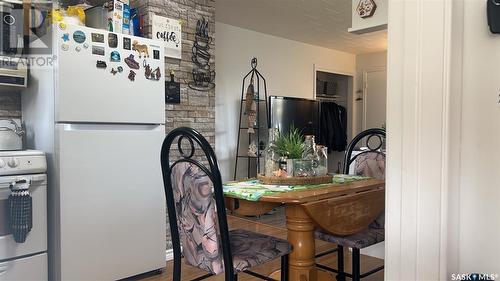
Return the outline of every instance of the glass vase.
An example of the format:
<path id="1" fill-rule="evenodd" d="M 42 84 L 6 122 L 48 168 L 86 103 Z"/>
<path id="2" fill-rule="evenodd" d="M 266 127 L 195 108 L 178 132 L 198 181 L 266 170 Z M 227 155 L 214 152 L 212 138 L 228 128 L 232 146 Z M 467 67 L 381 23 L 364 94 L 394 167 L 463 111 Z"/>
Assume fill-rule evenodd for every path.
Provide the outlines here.
<path id="1" fill-rule="evenodd" d="M 304 146 L 304 150 L 302 155 L 302 159 L 313 160 L 316 158 L 316 151 L 315 136 L 313 135 L 306 135 L 305 137 Z"/>
<path id="2" fill-rule="evenodd" d="M 328 173 L 328 150 L 326 146 L 319 145 L 318 144 L 316 148 L 317 160 L 317 165 L 315 168 L 317 177 L 318 176 L 326 176 Z"/>
<path id="3" fill-rule="evenodd" d="M 276 148 L 275 141 L 278 136 L 279 132 L 279 130 L 275 128 L 270 128 L 268 134 L 268 145 L 265 152 L 265 176 L 270 177 L 272 176 L 276 176 L 276 172 L 280 169 L 280 158 L 277 152 L 276 153 Z"/>

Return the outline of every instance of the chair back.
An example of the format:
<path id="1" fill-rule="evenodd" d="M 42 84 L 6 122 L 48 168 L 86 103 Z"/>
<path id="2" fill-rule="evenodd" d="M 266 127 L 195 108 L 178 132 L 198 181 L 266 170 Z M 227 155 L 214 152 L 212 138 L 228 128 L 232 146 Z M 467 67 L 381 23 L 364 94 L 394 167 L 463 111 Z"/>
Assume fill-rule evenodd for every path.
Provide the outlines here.
<path id="1" fill-rule="evenodd" d="M 344 164 L 344 174 L 349 174 L 350 165 L 356 160 L 355 170 L 355 174 L 372 177 L 380 179 L 385 179 L 385 165 L 386 159 L 384 147 L 385 147 L 386 134 L 386 130 L 381 128 L 371 128 L 360 133 L 350 142 L 345 153 Z M 378 217 L 370 224 L 370 228 L 383 229 L 385 226 L 385 211 L 382 211 Z M 368 149 L 362 152 L 352 156 L 354 149 L 359 148 L 363 142 Z M 386 202 L 382 201 L 382 206 L 384 206 Z"/>
<path id="2" fill-rule="evenodd" d="M 222 181 L 215 154 L 212 148 L 205 138 L 198 132 L 190 128 L 178 128 L 170 132 L 164 140 L 161 153 L 161 162 L 166 200 L 174 254 L 180 262 L 182 241 L 182 252 L 186 261 L 192 265 L 215 274 L 225 272 L 227 276 L 234 276 L 225 206 L 224 202 Z M 198 147 L 202 153 L 194 152 Z"/>
<path id="3" fill-rule="evenodd" d="M 361 163 L 356 165 L 356 173 L 361 175 L 370 176 L 383 179 L 385 170 L 385 150 L 383 150 L 386 136 L 386 131 L 381 128 L 373 128 L 364 131 L 357 135 L 349 144 L 346 150 L 344 161 L 343 173 L 349 175 L 350 165 L 359 158 Z M 353 151 L 362 146 L 363 143 L 367 149 L 353 156 Z M 376 169 L 383 169 L 381 175 L 377 175 Z M 370 169 L 374 172 L 371 174 L 367 174 Z M 376 167 L 372 167 L 371 163 L 375 163 Z"/>

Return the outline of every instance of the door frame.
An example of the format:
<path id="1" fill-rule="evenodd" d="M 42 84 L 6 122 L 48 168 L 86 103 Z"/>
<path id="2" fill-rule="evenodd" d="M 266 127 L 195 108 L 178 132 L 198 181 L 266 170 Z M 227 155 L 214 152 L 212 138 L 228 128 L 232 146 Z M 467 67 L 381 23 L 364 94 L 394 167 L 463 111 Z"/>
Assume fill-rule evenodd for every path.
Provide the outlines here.
<path id="1" fill-rule="evenodd" d="M 363 131 L 367 129 L 366 125 L 367 107 L 367 97 L 368 91 L 367 93 L 368 88 L 367 77 L 369 73 L 376 72 L 386 71 L 386 75 L 387 73 L 387 67 L 385 66 L 375 66 L 373 67 L 369 67 L 365 68 L 362 70 L 362 74 L 363 97 L 363 108 L 362 115 L 363 113 L 362 122 L 362 129 Z M 387 86 L 386 88 L 386 97 L 387 95 Z"/>
<path id="2" fill-rule="evenodd" d="M 461 119 L 463 38 L 464 24 L 464 0 L 413 0 L 409 1 L 389 0 L 388 60 L 387 133 L 386 210 L 385 280 L 449 280 L 450 274 L 458 272 L 459 247 L 458 243 L 460 234 L 458 230 L 460 219 L 459 192 Z"/>

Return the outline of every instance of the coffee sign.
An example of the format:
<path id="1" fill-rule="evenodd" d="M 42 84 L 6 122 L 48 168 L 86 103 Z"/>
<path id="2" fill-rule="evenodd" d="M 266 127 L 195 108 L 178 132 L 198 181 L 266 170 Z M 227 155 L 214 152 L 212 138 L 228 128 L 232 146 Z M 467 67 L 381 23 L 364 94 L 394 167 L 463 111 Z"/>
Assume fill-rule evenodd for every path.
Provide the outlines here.
<path id="1" fill-rule="evenodd" d="M 156 15 L 154 15 L 152 25 L 152 38 L 164 42 L 165 50 L 165 56 L 172 58 L 181 59 L 182 53 L 182 43 L 181 45 L 182 33 L 181 25 L 180 21 Z"/>

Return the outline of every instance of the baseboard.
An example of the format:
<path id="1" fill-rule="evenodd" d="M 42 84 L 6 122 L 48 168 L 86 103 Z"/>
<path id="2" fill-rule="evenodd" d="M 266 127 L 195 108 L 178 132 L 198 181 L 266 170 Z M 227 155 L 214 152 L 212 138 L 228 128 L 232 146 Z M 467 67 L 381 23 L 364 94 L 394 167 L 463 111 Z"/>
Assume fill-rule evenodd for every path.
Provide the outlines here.
<path id="1" fill-rule="evenodd" d="M 170 261 L 173 260 L 174 256 L 173 253 L 173 249 L 168 249 L 170 250 L 166 250 L 166 261 Z"/>

